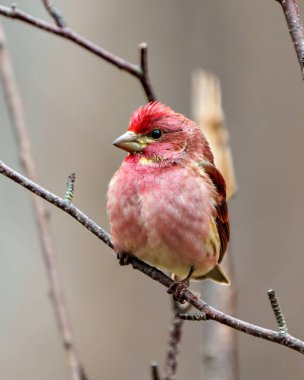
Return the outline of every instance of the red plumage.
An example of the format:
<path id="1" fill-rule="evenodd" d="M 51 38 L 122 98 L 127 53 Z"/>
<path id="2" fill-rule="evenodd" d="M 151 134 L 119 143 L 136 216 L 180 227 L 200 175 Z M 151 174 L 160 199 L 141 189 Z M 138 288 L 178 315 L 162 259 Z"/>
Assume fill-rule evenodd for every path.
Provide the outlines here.
<path id="1" fill-rule="evenodd" d="M 177 114 L 172 111 L 169 107 L 162 104 L 158 102 L 151 102 L 146 105 L 141 107 L 134 111 L 131 117 L 130 122 L 128 129 L 136 133 L 145 133 L 149 132 L 151 125 L 153 125 L 154 121 L 162 119 L 164 121 L 171 118 L 169 117 L 176 117 Z"/>
<path id="2" fill-rule="evenodd" d="M 129 152 L 123 163 L 110 182 L 108 193 L 108 209 L 110 220 L 112 238 L 116 252 L 132 254 L 157 267 L 170 271 L 180 278 L 187 276 L 191 268 L 193 268 L 192 278 L 197 279 L 208 277 L 223 283 L 229 283 L 218 264 L 224 255 L 229 239 L 229 224 L 226 200 L 226 188 L 224 179 L 214 165 L 213 156 L 208 143 L 198 126 L 192 121 L 159 102 L 152 102 L 140 108 L 133 113 L 127 133 L 114 141 L 115 145 Z"/>

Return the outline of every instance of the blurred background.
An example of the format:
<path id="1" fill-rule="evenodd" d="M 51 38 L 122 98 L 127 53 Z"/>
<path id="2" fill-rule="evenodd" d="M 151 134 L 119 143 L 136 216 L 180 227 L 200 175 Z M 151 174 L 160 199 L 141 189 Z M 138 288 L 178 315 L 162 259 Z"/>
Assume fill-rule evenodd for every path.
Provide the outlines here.
<path id="1" fill-rule="evenodd" d="M 232 239 L 231 249 L 235 266 L 235 281 L 238 292 L 238 318 L 266 327 L 277 329 L 267 296 L 268 288 L 276 289 L 291 333 L 304 340 L 303 324 L 304 206 L 302 192 L 304 181 L 303 81 L 281 8 L 276 1 L 203 0 L 180 1 L 115 0 L 109 1 L 53 0 L 73 29 L 105 48 L 133 62 L 138 60 L 138 44 L 143 41 L 148 42 L 150 76 L 157 96 L 163 102 L 191 118 L 191 75 L 195 69 L 202 67 L 217 74 L 221 81 L 225 114 L 229 131 L 238 185 L 238 194 L 230 203 Z M 133 109 L 147 102 L 142 89 L 135 79 L 71 43 L 16 21 L 2 18 L 25 108 L 42 185 L 60 196 L 64 194 L 67 175 L 75 170 L 77 176 L 74 204 L 109 231 L 106 209 L 107 184 L 125 155 L 111 145 L 112 141 L 126 129 Z M 119 266 L 110 249 L 70 217 L 49 206 L 64 285 L 78 351 L 90 379 L 150 379 L 149 366 L 152 359 L 163 363 L 167 345 L 170 310 L 169 298 L 163 287 L 130 268 Z M 48 296 L 48 286 L 28 193 L 2 176 L 0 180 L 0 377 L 11 380 L 66 379 L 69 375 Z M 242 334 L 238 332 L 240 379 L 297 379 L 303 376 L 304 360 L 297 352 Z M 178 374 L 179 379 L 201 379 L 202 352 L 204 323 L 186 323 L 184 330 Z M 18 156 L 2 92 L 0 92 L 0 159 L 20 171 Z M 50 20 L 39 0 L 18 3 L 21 8 L 38 17 Z M 190 287 L 199 290 L 204 298 L 204 283 Z M 0 0 L 1 5 L 10 5 L 10 1 Z"/>

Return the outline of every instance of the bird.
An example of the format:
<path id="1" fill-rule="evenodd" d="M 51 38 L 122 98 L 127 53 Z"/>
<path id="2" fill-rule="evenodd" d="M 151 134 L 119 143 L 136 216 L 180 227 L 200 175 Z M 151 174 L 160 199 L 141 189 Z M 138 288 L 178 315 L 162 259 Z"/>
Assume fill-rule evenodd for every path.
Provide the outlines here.
<path id="1" fill-rule="evenodd" d="M 173 286 L 168 289 L 178 299 L 182 291 L 188 287 L 190 280 L 210 279 L 219 283 L 229 285 L 230 281 L 220 265 L 226 250 L 230 235 L 228 210 L 226 199 L 226 186 L 224 178 L 214 164 L 214 158 L 207 140 L 198 125 L 180 113 L 156 100 L 140 107 L 132 113 L 128 130 L 114 141 L 113 145 L 127 152 L 127 155 L 109 183 L 107 195 L 107 208 L 110 222 L 111 236 L 115 251 L 123 261 L 132 255 L 157 268 L 171 273 L 174 281 Z"/>

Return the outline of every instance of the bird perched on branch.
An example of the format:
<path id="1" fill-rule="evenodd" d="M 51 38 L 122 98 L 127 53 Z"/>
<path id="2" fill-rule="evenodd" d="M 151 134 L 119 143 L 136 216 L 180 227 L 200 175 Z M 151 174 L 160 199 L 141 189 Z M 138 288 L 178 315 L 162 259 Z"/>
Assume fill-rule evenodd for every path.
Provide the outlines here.
<path id="1" fill-rule="evenodd" d="M 181 290 L 188 286 L 190 279 L 199 280 L 208 278 L 220 283 L 229 284 L 229 280 L 219 265 L 225 252 L 229 238 L 229 223 L 226 199 L 226 187 L 224 179 L 215 166 L 213 156 L 208 143 L 199 127 L 185 116 L 158 102 L 151 102 L 132 113 L 128 131 L 116 139 L 113 144 L 129 153 L 109 184 L 108 195 L 108 211 L 110 220 L 112 241 L 116 252 L 125 259 L 128 255 L 133 255 L 157 268 L 169 271 L 174 275 L 175 282 L 170 292 L 174 292 L 178 298 Z"/>

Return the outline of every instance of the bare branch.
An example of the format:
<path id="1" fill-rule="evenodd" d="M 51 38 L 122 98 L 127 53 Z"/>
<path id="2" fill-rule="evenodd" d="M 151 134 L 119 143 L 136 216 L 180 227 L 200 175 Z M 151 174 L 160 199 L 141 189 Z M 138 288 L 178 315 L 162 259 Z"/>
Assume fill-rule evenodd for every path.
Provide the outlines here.
<path id="1" fill-rule="evenodd" d="M 276 0 L 281 4 L 286 20 L 288 27 L 298 59 L 302 73 L 303 78 L 304 80 L 304 30 L 303 26 L 298 9 L 297 4 L 295 0 Z"/>
<path id="2" fill-rule="evenodd" d="M 285 346 L 304 355 L 304 342 L 296 338 L 289 334 L 284 334 L 268 329 L 240 320 L 222 312 L 210 306 L 196 295 L 189 290 L 186 290 L 183 295 L 185 300 L 197 309 L 206 315 L 206 319 L 216 321 L 244 333 Z M 69 214 L 80 223 L 106 244 L 113 249 L 113 245 L 110 238 L 110 235 L 82 212 L 73 205 L 40 186 L 12 169 L 0 160 L 0 173 L 52 204 Z M 133 268 L 138 270 L 167 288 L 173 285 L 173 280 L 158 269 L 153 267 L 133 256 L 129 256 L 129 261 Z"/>
<path id="3" fill-rule="evenodd" d="M 170 330 L 169 343 L 166 361 L 165 380 L 176 380 L 178 361 L 178 355 L 179 353 L 178 346 L 181 340 L 182 335 L 182 331 L 183 321 L 180 317 L 180 313 L 185 312 L 189 309 L 189 303 L 186 307 L 175 301 L 172 297 L 173 308 L 172 306 L 173 312 L 173 318 Z"/>
<path id="4" fill-rule="evenodd" d="M 71 173 L 68 177 L 66 187 L 66 191 L 64 197 L 64 199 L 70 203 L 72 202 L 74 195 L 74 186 L 76 177 L 75 173 Z"/>
<path id="5" fill-rule="evenodd" d="M 70 322 L 68 315 L 67 308 L 58 268 L 57 257 L 54 246 L 49 219 L 45 203 L 40 198 L 32 197 L 33 204 L 33 208 L 39 231 L 39 237 L 41 241 L 42 251 L 48 277 L 52 302 L 56 320 L 64 349 L 70 369 L 72 380 L 82 380 L 86 378 L 83 368 L 78 358 L 74 344 Z M 12 121 L 14 133 L 19 146 L 20 160 L 24 170 L 30 178 L 36 181 L 38 180 L 37 170 L 32 152 L 30 140 L 27 128 L 21 99 L 13 71 L 9 54 L 5 46 L 5 38 L 3 29 L 0 24 L 0 68 L 1 78 L 4 89 L 5 97 Z"/>
<path id="6" fill-rule="evenodd" d="M 10 18 L 19 20 L 35 27 L 56 35 L 73 42 L 108 62 L 118 68 L 136 77 L 141 83 L 149 101 L 152 101 L 156 99 L 155 95 L 148 77 L 147 68 L 143 69 L 141 65 L 137 65 L 129 62 L 114 54 L 100 47 L 67 27 L 61 27 L 49 23 L 43 20 L 34 17 L 16 8 L 16 6 L 8 7 L 0 5 L 0 15 Z"/>
<path id="7" fill-rule="evenodd" d="M 55 8 L 53 4 L 51 4 L 49 0 L 42 0 L 43 3 L 46 9 L 55 22 L 58 27 L 63 28 L 67 25 L 66 24 L 61 13 L 57 10 Z"/>
<path id="8" fill-rule="evenodd" d="M 153 91 L 150 81 L 148 73 L 148 48 L 147 43 L 143 42 L 139 45 L 140 55 L 140 61 L 142 72 L 142 77 L 141 81 L 142 85 L 145 90 L 146 93 L 149 100 L 150 101 L 155 101 L 156 97 Z"/>
<path id="9" fill-rule="evenodd" d="M 159 368 L 157 363 L 153 362 L 152 364 L 151 362 L 151 374 L 152 380 L 161 380 L 161 377 L 159 372 Z"/>
<path id="10" fill-rule="evenodd" d="M 286 334 L 288 331 L 287 325 L 283 314 L 281 310 L 277 295 L 275 291 L 271 289 L 271 290 L 268 291 L 268 295 L 271 305 L 272 308 L 278 324 L 279 330 L 281 334 Z"/>
<path id="11" fill-rule="evenodd" d="M 199 321 L 206 320 L 206 316 L 205 314 L 201 312 L 196 312 L 198 313 L 190 313 L 192 314 L 186 313 L 180 313 L 179 316 L 181 319 L 189 321 Z"/>

